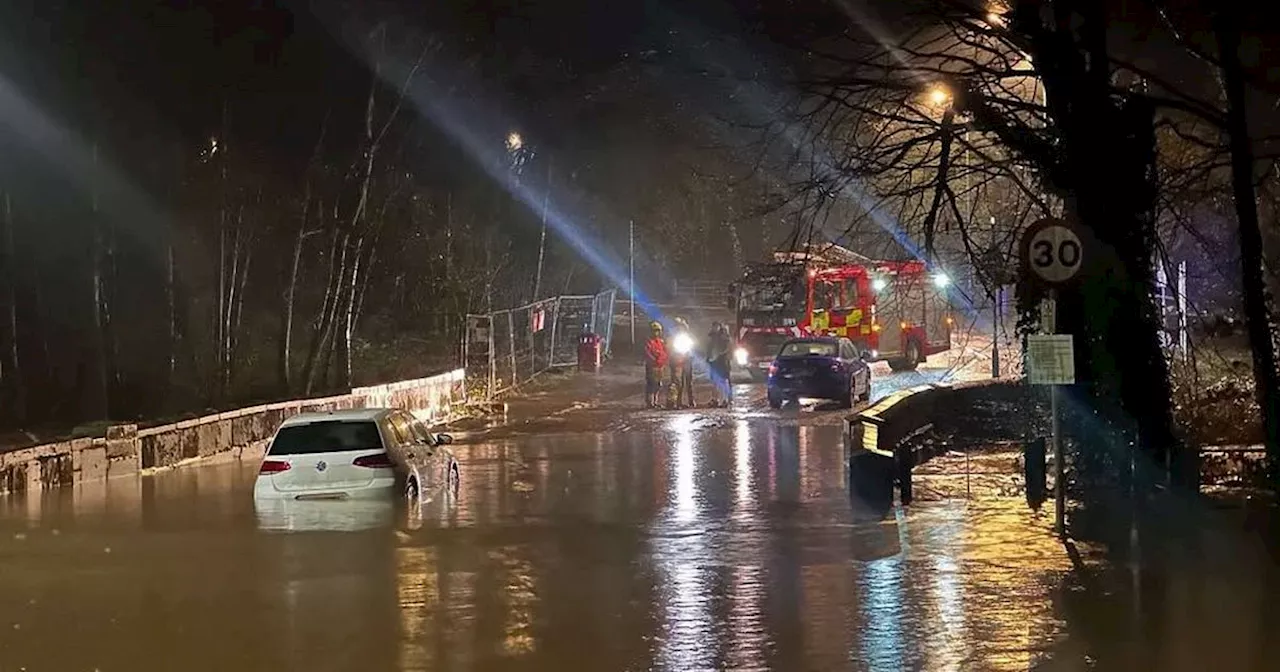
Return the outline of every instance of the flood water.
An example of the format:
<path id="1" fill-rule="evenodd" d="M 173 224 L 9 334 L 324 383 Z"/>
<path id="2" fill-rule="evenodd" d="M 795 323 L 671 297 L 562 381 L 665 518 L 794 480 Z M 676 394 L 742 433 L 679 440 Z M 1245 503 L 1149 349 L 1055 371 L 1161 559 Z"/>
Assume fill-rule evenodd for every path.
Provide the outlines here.
<path id="1" fill-rule="evenodd" d="M 392 503 L 304 502 L 258 510 L 250 496 L 253 466 L 209 466 L 7 500 L 0 508 L 0 670 L 701 670 L 706 669 L 887 670 L 1155 669 L 1107 666 L 1106 660 L 1139 660 L 1116 652 L 1103 624 L 1130 601 L 1079 584 L 1067 552 L 1051 533 L 1052 509 L 1032 513 L 1021 497 L 992 492 L 934 498 L 878 518 L 854 510 L 846 489 L 838 424 L 690 412 L 662 415 L 615 432 L 524 436 L 455 447 L 463 471 L 460 493 L 411 513 Z M 1271 634 L 1257 627 L 1228 643 L 1238 654 L 1192 650 L 1183 628 L 1215 636 L 1194 620 L 1198 608 L 1220 619 L 1250 618 L 1255 606 L 1212 607 L 1223 586 L 1196 582 L 1181 599 L 1161 601 L 1159 626 L 1135 647 L 1172 669 L 1271 669 L 1259 655 Z M 1118 628 L 1117 639 L 1147 631 Z"/>

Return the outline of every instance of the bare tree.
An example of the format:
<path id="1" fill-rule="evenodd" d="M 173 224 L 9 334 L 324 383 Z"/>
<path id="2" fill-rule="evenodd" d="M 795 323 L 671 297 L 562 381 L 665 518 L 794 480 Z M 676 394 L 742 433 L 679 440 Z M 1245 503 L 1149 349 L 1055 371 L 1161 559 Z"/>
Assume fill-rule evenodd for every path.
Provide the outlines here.
<path id="1" fill-rule="evenodd" d="M 1246 85 L 1240 57 L 1240 28 L 1238 10 L 1231 2 L 1225 2 L 1217 10 L 1214 21 L 1219 53 L 1221 78 L 1226 105 L 1225 131 L 1230 151 L 1232 190 L 1239 230 L 1241 276 L 1257 402 L 1262 414 L 1266 446 L 1274 485 L 1280 486 L 1280 374 L 1277 370 L 1273 323 L 1264 262 L 1264 246 L 1259 220 L 1255 187 L 1254 157 L 1247 114 Z"/>
<path id="2" fill-rule="evenodd" d="M 819 35 L 803 44 L 807 58 L 799 64 L 801 94 L 785 121 L 766 129 L 775 153 L 788 159 L 798 206 L 811 209 L 810 226 L 823 220 L 816 211 L 849 201 L 895 238 L 924 241 L 917 254 L 931 262 L 972 264 L 982 269 L 986 255 L 1009 249 L 1013 235 L 975 236 L 975 222 L 990 219 L 996 193 L 1014 194 L 1031 206 L 1022 217 L 996 221 L 1014 231 L 1030 218 L 1057 213 L 1080 224 L 1090 237 L 1090 252 L 1077 289 L 1059 297 L 1059 328 L 1076 336 L 1077 376 L 1092 419 L 1078 426 L 1091 449 L 1080 462 L 1098 461 L 1098 468 L 1119 467 L 1125 447 L 1113 437 L 1137 434 L 1157 472 L 1167 464 L 1175 481 L 1194 488 L 1195 461 L 1174 436 L 1167 368 L 1158 333 L 1160 328 L 1153 298 L 1152 256 L 1156 245 L 1156 120 L 1169 113 L 1217 121 L 1218 112 L 1125 65 L 1109 42 L 1109 18 L 1104 3 L 1087 0 L 1021 0 L 1007 10 L 951 0 L 912 1 L 893 25 L 906 27 L 892 34 L 865 15 L 854 15 L 861 28 Z M 1027 313 L 1038 296 L 1027 292 L 1020 301 Z"/>

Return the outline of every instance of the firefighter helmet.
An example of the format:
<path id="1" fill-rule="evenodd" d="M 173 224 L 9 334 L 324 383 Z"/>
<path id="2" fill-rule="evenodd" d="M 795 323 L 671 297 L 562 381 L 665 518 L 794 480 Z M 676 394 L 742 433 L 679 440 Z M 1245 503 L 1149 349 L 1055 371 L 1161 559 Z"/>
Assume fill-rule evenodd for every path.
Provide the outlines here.
<path id="1" fill-rule="evenodd" d="M 663 330 L 662 324 L 658 321 L 655 320 L 650 322 L 650 329 L 652 333 L 657 334 L 661 334 Z"/>

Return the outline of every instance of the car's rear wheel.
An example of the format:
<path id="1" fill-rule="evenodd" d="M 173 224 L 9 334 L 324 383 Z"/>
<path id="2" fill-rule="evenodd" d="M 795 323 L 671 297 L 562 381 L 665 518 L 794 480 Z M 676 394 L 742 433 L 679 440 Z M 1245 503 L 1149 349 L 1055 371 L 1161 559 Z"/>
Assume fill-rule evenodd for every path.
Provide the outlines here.
<path id="1" fill-rule="evenodd" d="M 837 399 L 841 408 L 852 408 L 856 394 L 856 384 L 857 379 L 856 375 L 851 373 L 849 376 L 849 381 L 842 396 Z"/>

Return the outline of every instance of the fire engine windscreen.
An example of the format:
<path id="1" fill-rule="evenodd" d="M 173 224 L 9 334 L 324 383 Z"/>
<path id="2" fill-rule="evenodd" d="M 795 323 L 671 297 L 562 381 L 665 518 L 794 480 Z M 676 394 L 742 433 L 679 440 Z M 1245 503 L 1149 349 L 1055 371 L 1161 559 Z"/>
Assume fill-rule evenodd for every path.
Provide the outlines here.
<path id="1" fill-rule="evenodd" d="M 802 268 L 784 268 L 765 274 L 756 275 L 741 283 L 739 287 L 739 310 L 757 312 L 769 312 L 802 309 L 806 298 L 806 291 Z"/>

